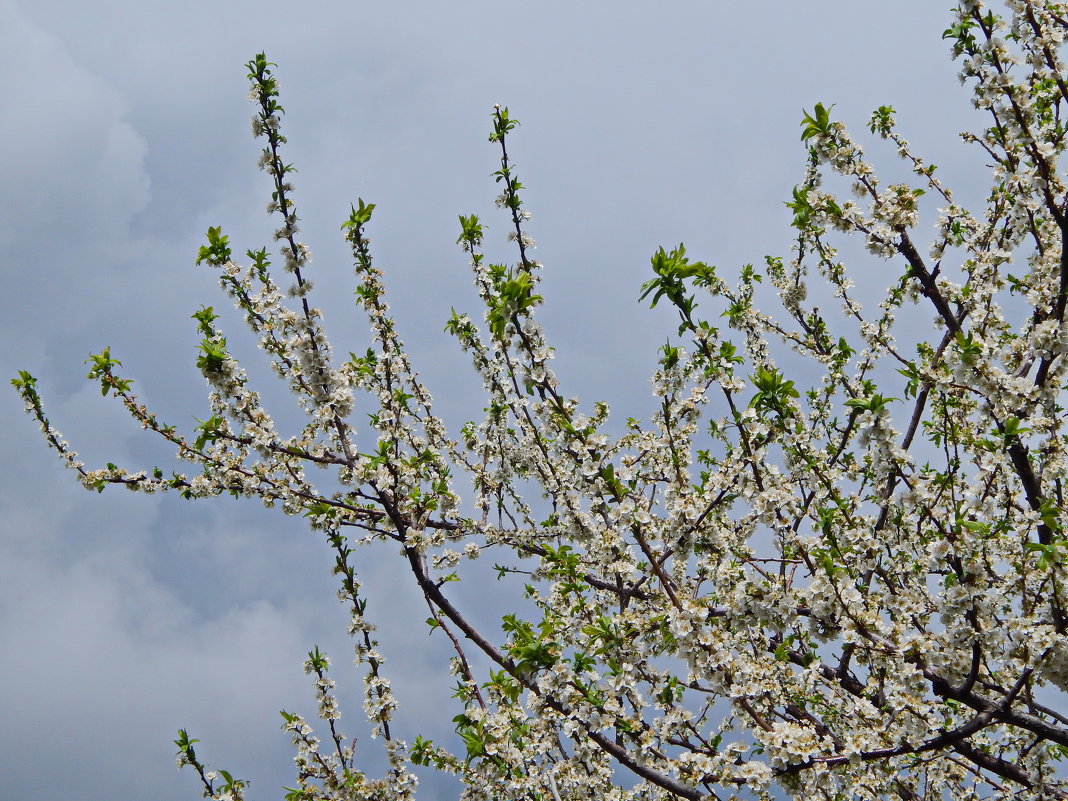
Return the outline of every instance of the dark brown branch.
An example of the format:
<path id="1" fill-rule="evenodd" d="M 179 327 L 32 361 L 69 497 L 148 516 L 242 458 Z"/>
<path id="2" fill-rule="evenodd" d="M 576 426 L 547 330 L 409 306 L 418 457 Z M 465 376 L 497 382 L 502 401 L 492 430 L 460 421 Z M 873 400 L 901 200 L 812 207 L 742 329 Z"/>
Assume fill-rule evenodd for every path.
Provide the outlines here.
<path id="1" fill-rule="evenodd" d="M 546 705 L 561 715 L 570 716 L 562 704 L 553 698 L 542 695 L 537 686 L 519 671 L 515 663 L 503 654 L 491 643 L 454 607 L 427 573 L 424 556 L 412 548 L 406 548 L 405 553 L 414 576 L 427 599 L 453 622 L 462 633 L 492 660 L 529 690 L 539 696 Z M 627 750 L 598 732 L 587 730 L 586 734 L 595 744 L 636 775 L 679 797 L 695 801 L 700 801 L 703 795 L 699 790 L 684 784 L 635 760 Z"/>
<path id="2" fill-rule="evenodd" d="M 920 283 L 922 292 L 932 303 L 950 332 L 955 334 L 961 330 L 960 321 L 940 291 L 932 274 L 928 270 L 922 258 L 906 233 L 902 231 L 897 247 L 898 251 L 907 259 L 913 274 Z"/>

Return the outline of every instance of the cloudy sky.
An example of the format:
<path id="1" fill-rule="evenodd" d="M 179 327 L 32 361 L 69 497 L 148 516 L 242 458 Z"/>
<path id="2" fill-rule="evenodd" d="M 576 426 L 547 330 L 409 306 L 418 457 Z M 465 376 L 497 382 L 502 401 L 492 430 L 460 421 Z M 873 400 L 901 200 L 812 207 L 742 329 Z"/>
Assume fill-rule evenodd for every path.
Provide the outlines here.
<path id="1" fill-rule="evenodd" d="M 823 101 L 860 134 L 873 107 L 895 105 L 902 133 L 936 163 L 950 186 L 982 180 L 982 160 L 960 146 L 955 133 L 976 123 L 940 36 L 949 13 L 931 0 L 728 3 L 420 2 L 195 0 L 166 4 L 111 0 L 0 0 L 0 260 L 5 286 L 0 359 L 5 380 L 22 368 L 37 374 L 51 417 L 89 464 L 170 465 L 170 457 L 84 379 L 86 355 L 110 345 L 143 400 L 164 419 L 187 427 L 207 409 L 203 382 L 192 365 L 197 339 L 190 314 L 204 303 L 226 308 L 209 270 L 193 264 L 207 226 L 222 225 L 239 252 L 270 243 L 267 176 L 256 171 L 244 63 L 261 48 L 277 64 L 303 236 L 315 255 L 311 270 L 338 352 L 358 349 L 364 335 L 351 301 L 351 268 L 338 228 L 357 195 L 379 204 L 370 232 L 403 336 L 448 421 L 476 417 L 482 405 L 463 356 L 441 330 L 450 308 L 475 310 L 464 256 L 455 245 L 458 213 L 482 213 L 502 259 L 506 227 L 493 210 L 495 153 L 486 140 L 493 103 L 507 104 L 523 124 L 511 143 L 546 272 L 544 320 L 559 353 L 556 368 L 569 392 L 609 400 L 620 417 L 649 413 L 648 376 L 658 347 L 674 327 L 669 313 L 641 308 L 635 299 L 655 248 L 684 242 L 693 256 L 729 268 L 789 251 L 787 198 L 804 165 L 798 125 L 802 109 Z M 360 675 L 353 670 L 325 545 L 301 525 L 249 503 L 86 493 L 45 448 L 13 391 L 0 394 L 3 460 L 0 487 L 0 801 L 182 799 L 200 797 L 192 775 L 175 772 L 171 740 L 180 726 L 201 739 L 204 758 L 252 781 L 253 798 L 279 798 L 292 779 L 290 744 L 278 729 L 280 707 L 313 714 L 313 696 L 300 664 L 315 643 L 334 655 L 350 735 L 360 734 Z M 401 703 L 400 733 L 443 735 L 452 716 L 442 648 L 426 638 L 420 601 L 391 575 L 388 552 L 369 555 L 363 572 Z M 222 319 L 252 369 L 255 357 L 232 315 Z M 448 797 L 448 785 L 428 780 L 426 798 Z M 280 419 L 296 419 L 275 390 Z"/>

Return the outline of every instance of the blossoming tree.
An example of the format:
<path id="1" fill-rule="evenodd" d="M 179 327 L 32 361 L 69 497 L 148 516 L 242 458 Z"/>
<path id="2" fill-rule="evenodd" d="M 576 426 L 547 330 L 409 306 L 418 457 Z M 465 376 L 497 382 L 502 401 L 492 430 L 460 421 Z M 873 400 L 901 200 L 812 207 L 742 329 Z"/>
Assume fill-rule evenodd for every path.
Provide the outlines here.
<path id="1" fill-rule="evenodd" d="M 496 107 L 490 139 L 500 151 L 499 198 L 517 253 L 513 264 L 489 263 L 478 217 L 461 217 L 459 243 L 468 252 L 483 313 L 453 314 L 446 328 L 469 354 L 486 391 L 485 413 L 450 437 L 398 336 L 366 238 L 375 205 L 360 201 L 343 224 L 374 345 L 361 355 L 336 358 L 310 298 L 308 249 L 299 240 L 276 82 L 263 53 L 248 64 L 264 169 L 273 181 L 272 210 L 290 297 L 274 276 L 268 249 L 250 250 L 240 265 L 220 229 L 212 227 L 196 261 L 210 265 L 308 418 L 300 432 L 279 432 L 207 307 L 194 315 L 203 338 L 197 363 L 210 387 L 211 416 L 186 435 L 141 405 L 108 349 L 91 357 L 90 377 L 197 469 L 187 474 L 83 466 L 46 416 L 34 377 L 24 372 L 13 382 L 50 444 L 91 490 L 112 484 L 203 499 L 230 492 L 306 517 L 329 540 L 364 682 L 366 712 L 389 757 L 385 776 L 369 778 L 343 735 L 326 655 L 309 653 L 321 723 L 282 713 L 296 747 L 297 779 L 287 799 L 406 799 L 416 792 L 412 763 L 458 775 L 468 799 L 867 798 L 1064 798 L 1068 737 L 1068 543 L 1064 534 L 1065 448 L 1063 397 L 1068 379 L 1068 188 L 1061 173 L 1068 91 L 1061 52 L 1068 26 L 1066 3 L 1008 0 L 1001 16 L 975 0 L 961 0 L 946 35 L 990 127 L 965 137 L 989 158 L 993 182 L 982 209 L 965 209 L 895 129 L 893 108 L 881 106 L 870 119 L 870 135 L 891 141 L 915 178 L 885 186 L 846 127 L 819 104 L 801 124 L 809 165 L 791 200 L 797 250 L 729 282 L 680 247 L 656 252 L 642 298 L 676 307 L 680 343 L 664 346 L 653 380 L 659 411 L 608 434 L 606 405 L 582 410 L 549 369 L 553 351 L 536 319 L 542 266 L 532 258 L 521 185 L 506 147 L 517 121 Z M 357 572 L 359 545 L 391 541 L 432 611 L 427 624 L 450 642 L 459 692 L 456 749 L 396 731 L 394 698 Z M 528 598 L 497 630 L 481 630 L 450 591 L 469 561 L 490 553 Z M 894 277 L 876 309 L 862 309 L 835 244 L 859 237 Z M 246 782 L 206 768 L 183 730 L 177 756 L 199 774 L 206 798 L 243 798 Z M 929 249 L 914 239 L 922 203 L 941 207 Z M 828 315 L 806 299 L 811 292 L 837 299 L 841 314 Z M 767 286 L 778 290 L 778 313 L 757 309 Z M 900 332 L 894 321 L 906 314 L 933 324 Z M 320 489 L 307 467 L 332 470 L 331 489 Z M 857 200 L 827 190 L 852 183 Z M 716 311 L 698 315 L 697 295 Z"/>

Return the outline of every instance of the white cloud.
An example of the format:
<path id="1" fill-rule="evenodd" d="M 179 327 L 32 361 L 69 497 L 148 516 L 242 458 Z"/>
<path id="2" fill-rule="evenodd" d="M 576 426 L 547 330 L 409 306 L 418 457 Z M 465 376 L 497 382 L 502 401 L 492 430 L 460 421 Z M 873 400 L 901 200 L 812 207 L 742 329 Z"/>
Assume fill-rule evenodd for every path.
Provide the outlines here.
<path id="1" fill-rule="evenodd" d="M 117 241 L 126 235 L 129 219 L 145 207 L 150 197 L 149 182 L 143 164 L 147 149 L 144 139 L 127 123 L 121 97 L 105 82 L 75 62 L 61 41 L 33 24 L 13 2 L 0 3 L 0 75 L 5 75 L 5 117 L 18 123 L 0 126 L 0 170 L 4 176 L 5 190 L 0 196 L 0 247 L 11 248 L 13 253 L 30 250 L 48 236 L 76 236 L 87 242 Z"/>
<path id="2" fill-rule="evenodd" d="M 155 584 L 135 557 L 112 550 L 68 564 L 0 551 L 0 669 L 0 682 L 5 689 L 2 713 L 6 722 L 0 740 L 7 764 L 21 769 L 6 771 L 5 792 L 19 798 L 61 798 L 78 786 L 80 799 L 110 798 L 108 788 L 127 786 L 130 798 L 180 799 L 194 796 L 191 776 L 176 777 L 160 769 L 174 756 L 170 742 L 178 726 L 188 726 L 212 747 L 206 751 L 237 770 L 253 767 L 278 724 L 277 706 L 286 699 L 302 701 L 307 692 L 299 672 L 300 657 L 306 649 L 301 632 L 308 624 L 290 611 L 262 602 L 231 609 L 212 621 L 193 620 L 181 598 Z M 280 781 L 285 777 L 286 738 L 279 731 L 275 735 L 277 775 L 263 777 Z M 251 726 L 267 737 L 247 738 Z"/>
<path id="3" fill-rule="evenodd" d="M 0 367 L 39 372 L 56 421 L 92 465 L 108 459 L 145 467 L 158 457 L 122 412 L 81 382 L 85 352 L 111 344 L 149 406 L 182 427 L 204 414 L 202 383 L 192 369 L 192 311 L 201 302 L 224 306 L 206 269 L 194 269 L 195 238 L 220 223 L 242 251 L 269 241 L 266 179 L 254 169 L 257 148 L 248 135 L 240 64 L 261 46 L 279 65 L 299 205 L 316 259 L 312 267 L 331 329 L 354 334 L 334 342 L 339 353 L 358 348 L 349 263 L 337 226 L 357 194 L 379 204 L 372 235 L 403 333 L 452 423 L 479 414 L 466 359 L 440 333 L 449 305 L 475 310 L 455 232 L 457 213 L 485 212 L 496 254 L 506 228 L 492 212 L 494 151 L 485 141 L 490 104 L 507 102 L 524 122 L 514 147 L 546 268 L 546 315 L 566 390 L 611 398 L 620 417 L 649 408 L 647 375 L 673 315 L 639 310 L 635 299 L 654 246 L 685 240 L 692 255 L 731 268 L 777 248 L 770 236 L 788 237 L 775 220 L 805 161 L 796 126 L 802 105 L 835 100 L 859 130 L 871 106 L 887 102 L 931 113 L 898 118 L 912 127 L 946 127 L 943 85 L 954 81 L 929 12 L 924 20 L 931 49 L 907 49 L 923 0 L 879 12 L 884 37 L 873 41 L 862 19 L 828 29 L 809 5 L 766 13 L 692 3 L 664 15 L 630 2 L 610 22 L 569 2 L 538 9 L 479 1 L 461 11 L 439 4 L 320 3 L 297 9 L 273 2 L 153 4 L 51 0 L 23 6 L 0 0 L 0 76 L 4 76 L 5 125 L 0 127 L 0 262 L 11 287 L 0 320 Z M 7 792 L 21 800 L 188 799 L 198 794 L 191 776 L 174 774 L 170 741 L 179 726 L 189 726 L 210 761 L 256 780 L 255 798 L 271 798 L 291 778 L 289 745 L 277 728 L 280 705 L 311 711 L 312 695 L 300 668 L 306 650 L 317 642 L 331 653 L 346 706 L 359 718 L 361 680 L 353 670 L 325 547 L 302 524 L 225 500 L 184 506 L 171 499 L 85 493 L 61 470 L 9 393 L 0 398 L 0 451 L 17 455 L 3 470 L 0 551 L 0 738 Z M 449 729 L 448 681 L 422 681 L 443 675 L 449 650 L 420 626 L 426 609 L 401 575 L 382 566 L 394 552 L 359 557 L 405 724 Z M 500 612 L 485 600 L 498 585 L 470 582 L 458 593 L 493 629 Z M 896 98 L 931 63 L 941 71 L 909 100 Z M 884 66 L 902 47 L 909 55 L 902 71 Z"/>

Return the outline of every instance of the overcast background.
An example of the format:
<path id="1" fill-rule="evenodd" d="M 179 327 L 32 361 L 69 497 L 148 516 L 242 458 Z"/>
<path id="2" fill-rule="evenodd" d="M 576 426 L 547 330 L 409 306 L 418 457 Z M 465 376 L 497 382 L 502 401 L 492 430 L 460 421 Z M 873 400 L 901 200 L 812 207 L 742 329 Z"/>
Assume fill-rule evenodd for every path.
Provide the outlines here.
<path id="1" fill-rule="evenodd" d="M 465 359 L 441 330 L 450 308 L 477 310 L 464 255 L 455 245 L 458 213 L 479 212 L 488 221 L 492 255 L 506 259 L 504 220 L 494 212 L 496 152 L 486 141 L 492 104 L 507 104 L 522 123 L 511 143 L 546 273 L 544 320 L 559 353 L 556 368 L 567 391 L 610 401 L 618 418 L 648 416 L 648 378 L 658 347 L 675 327 L 670 313 L 635 302 L 653 250 L 683 241 L 692 255 L 726 269 L 789 251 L 789 213 L 782 203 L 803 172 L 800 112 L 822 100 L 861 137 L 871 109 L 892 103 L 903 130 L 951 185 L 982 183 L 982 161 L 955 136 L 976 122 L 940 34 L 949 22 L 944 2 L 510 2 L 182 2 L 0 0 L 0 259 L 4 280 L 0 363 L 4 380 L 25 368 L 38 376 L 50 417 L 90 465 L 170 466 L 170 452 L 152 442 L 84 378 L 86 355 L 110 345 L 140 396 L 162 418 L 187 428 L 206 411 L 204 383 L 192 365 L 198 336 L 189 315 L 203 303 L 231 313 L 210 270 L 193 264 L 207 226 L 221 224 L 239 253 L 270 243 L 267 177 L 256 170 L 244 63 L 261 48 L 278 66 L 298 209 L 314 259 L 310 271 L 339 353 L 362 347 L 361 318 L 352 311 L 350 260 L 338 229 L 357 195 L 378 204 L 370 232 L 402 334 L 447 419 L 455 425 L 479 414 L 482 404 Z M 333 655 L 350 735 L 360 734 L 361 675 L 353 670 L 327 548 L 302 523 L 250 504 L 82 490 L 44 445 L 13 391 L 0 393 L 3 459 L 0 494 L 0 801 L 186 799 L 200 797 L 193 774 L 175 772 L 171 740 L 180 726 L 200 738 L 203 758 L 252 781 L 252 798 L 279 798 L 292 779 L 291 746 L 278 728 L 280 708 L 314 714 L 313 695 L 300 665 L 314 643 Z M 374 557 L 363 572 L 400 700 L 399 734 L 442 736 L 452 728 L 445 651 L 424 633 L 425 609 Z M 252 368 L 253 352 L 232 313 L 221 321 Z M 426 798 L 449 797 L 449 784 L 428 779 Z M 374 744 L 360 740 L 365 763 L 379 765 Z M 875 161 L 890 162 L 889 148 L 871 147 Z"/>

